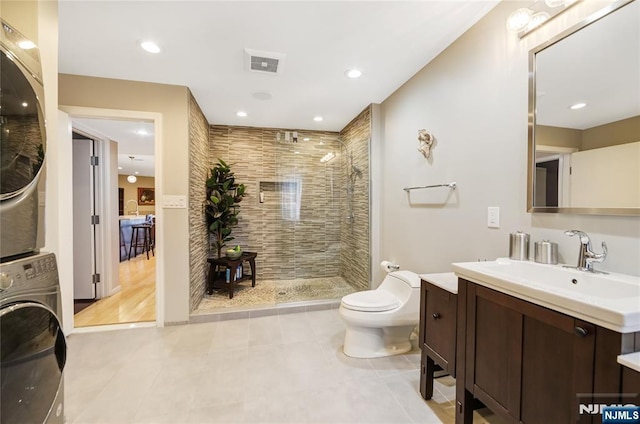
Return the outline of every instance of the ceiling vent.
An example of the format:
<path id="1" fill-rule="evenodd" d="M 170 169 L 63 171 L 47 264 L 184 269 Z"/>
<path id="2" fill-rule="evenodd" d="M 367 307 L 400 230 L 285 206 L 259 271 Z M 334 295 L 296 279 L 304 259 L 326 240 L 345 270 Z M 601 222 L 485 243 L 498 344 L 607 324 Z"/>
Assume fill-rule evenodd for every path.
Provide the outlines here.
<path id="1" fill-rule="evenodd" d="M 265 73 L 275 75 L 279 75 L 283 73 L 284 67 L 285 54 L 272 52 L 260 51 L 244 48 L 245 56 L 245 70 L 255 72 Z"/>

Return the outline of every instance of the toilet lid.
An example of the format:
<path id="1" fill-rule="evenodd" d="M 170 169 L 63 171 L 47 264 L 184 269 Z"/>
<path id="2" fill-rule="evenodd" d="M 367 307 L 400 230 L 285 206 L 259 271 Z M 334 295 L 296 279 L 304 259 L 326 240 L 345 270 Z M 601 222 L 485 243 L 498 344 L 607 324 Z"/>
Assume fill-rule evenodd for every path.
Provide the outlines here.
<path id="1" fill-rule="evenodd" d="M 397 298 L 388 292 L 380 290 L 367 290 L 350 294 L 342 298 L 342 304 L 345 308 L 353 310 L 371 312 L 379 312 L 391 310 L 400 306 Z"/>

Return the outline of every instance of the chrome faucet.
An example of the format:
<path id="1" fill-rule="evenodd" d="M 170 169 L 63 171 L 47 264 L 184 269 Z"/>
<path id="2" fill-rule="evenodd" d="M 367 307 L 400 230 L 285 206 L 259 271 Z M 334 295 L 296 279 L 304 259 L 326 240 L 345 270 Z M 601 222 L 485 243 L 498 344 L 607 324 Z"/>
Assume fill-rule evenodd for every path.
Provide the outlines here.
<path id="1" fill-rule="evenodd" d="M 602 246 L 603 252 L 597 254 L 592 251 L 591 241 L 589 237 L 585 232 L 578 230 L 567 230 L 564 235 L 571 236 L 578 236 L 580 240 L 580 250 L 578 259 L 578 263 L 576 267 L 579 270 L 598 273 L 603 273 L 605 272 L 595 271 L 593 267 L 594 263 L 600 263 L 605 260 L 608 252 L 606 242 L 602 241 Z"/>
<path id="2" fill-rule="evenodd" d="M 138 204 L 136 200 L 135 200 L 132 199 L 127 201 L 126 206 L 128 209 L 128 205 L 131 201 L 132 202 L 135 204 L 136 208 L 135 210 L 136 216 L 139 216 Z"/>

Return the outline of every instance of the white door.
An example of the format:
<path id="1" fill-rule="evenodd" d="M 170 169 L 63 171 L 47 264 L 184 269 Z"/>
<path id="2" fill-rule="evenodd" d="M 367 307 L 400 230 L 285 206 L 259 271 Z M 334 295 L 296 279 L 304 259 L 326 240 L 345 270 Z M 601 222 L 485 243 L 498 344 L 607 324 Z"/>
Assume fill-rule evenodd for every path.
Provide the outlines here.
<path id="1" fill-rule="evenodd" d="M 73 148 L 73 201 L 74 231 L 74 299 L 96 299 L 95 285 L 97 281 L 96 262 L 95 227 L 92 221 L 95 214 L 94 167 L 91 160 L 94 156 L 94 140 L 74 138 L 72 142 Z"/>

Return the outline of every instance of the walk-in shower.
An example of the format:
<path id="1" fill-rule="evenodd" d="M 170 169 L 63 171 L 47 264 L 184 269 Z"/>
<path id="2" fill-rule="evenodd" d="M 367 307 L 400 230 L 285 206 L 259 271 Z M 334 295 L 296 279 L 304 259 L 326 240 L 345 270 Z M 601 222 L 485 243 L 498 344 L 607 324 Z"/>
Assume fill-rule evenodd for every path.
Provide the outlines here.
<path id="1" fill-rule="evenodd" d="M 256 260 L 257 280 L 256 287 L 240 287 L 231 301 L 222 293 L 205 298 L 198 309 L 207 308 L 215 309 L 233 306 L 246 306 L 332 299 L 339 299 L 347 293 L 369 288 L 369 137 L 351 137 L 332 132 L 220 126 L 212 126 L 210 133 L 211 146 L 210 161 L 215 162 L 220 157 L 232 166 L 237 182 L 245 184 L 247 194 L 241 204 L 239 225 L 233 230 L 234 242 L 241 245 L 244 250 L 258 252 Z"/>

